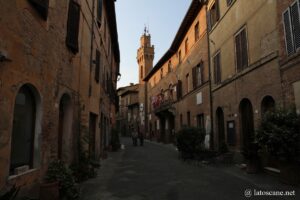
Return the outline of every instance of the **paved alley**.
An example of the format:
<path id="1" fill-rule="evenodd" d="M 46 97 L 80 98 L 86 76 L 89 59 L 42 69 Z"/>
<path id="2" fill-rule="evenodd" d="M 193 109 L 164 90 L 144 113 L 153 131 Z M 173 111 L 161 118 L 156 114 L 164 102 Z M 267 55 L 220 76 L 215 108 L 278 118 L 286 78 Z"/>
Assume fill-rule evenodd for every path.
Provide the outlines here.
<path id="1" fill-rule="evenodd" d="M 252 195 L 249 199 L 296 199 L 299 192 L 299 187 L 295 192 L 297 196 L 287 197 L 279 197 L 257 196 L 253 197 L 253 190 L 271 191 L 292 191 L 296 189 L 294 188 L 280 184 L 275 178 L 263 174 L 257 175 L 250 175 L 235 166 L 202 165 L 198 166 L 178 160 L 178 153 L 173 146 L 149 142 L 146 142 L 144 147 L 133 147 L 130 139 L 123 139 L 121 143 L 125 144 L 125 149 L 118 152 L 110 153 L 108 159 L 103 161 L 98 173 L 98 177 L 83 183 L 81 191 L 83 200 L 117 200 L 121 199 L 132 200 L 197 200 L 201 199 L 208 200 L 221 200 L 246 199 L 244 190 L 251 189 Z"/>

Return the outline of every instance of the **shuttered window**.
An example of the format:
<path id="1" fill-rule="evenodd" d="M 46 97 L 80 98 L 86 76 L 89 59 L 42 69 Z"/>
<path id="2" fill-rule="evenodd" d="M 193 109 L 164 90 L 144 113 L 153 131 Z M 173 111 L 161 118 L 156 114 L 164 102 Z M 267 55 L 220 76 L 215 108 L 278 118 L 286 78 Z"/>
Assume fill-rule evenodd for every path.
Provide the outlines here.
<path id="1" fill-rule="evenodd" d="M 202 85 L 203 83 L 203 62 L 200 63 L 195 67 L 192 69 L 193 81 L 193 87 L 194 89 Z"/>
<path id="2" fill-rule="evenodd" d="M 29 0 L 29 1 L 35 8 L 44 20 L 47 20 L 48 14 L 49 0 Z"/>
<path id="3" fill-rule="evenodd" d="M 235 43 L 236 55 L 236 59 L 237 71 L 239 72 L 246 68 L 247 68 L 248 64 L 248 58 L 247 41 L 246 31 L 247 30 L 243 29 L 235 36 Z"/>
<path id="4" fill-rule="evenodd" d="M 80 6 L 73 0 L 71 0 L 69 4 L 68 18 L 67 27 L 67 35 L 66 42 L 68 47 L 70 48 L 73 53 L 77 53 L 78 51 L 78 36 L 79 30 L 80 12 Z"/>
<path id="5" fill-rule="evenodd" d="M 222 83 L 221 82 L 221 73 L 220 58 L 220 53 L 217 53 L 213 59 L 214 67 L 214 79 L 216 84 Z"/>
<path id="6" fill-rule="evenodd" d="M 180 80 L 178 80 L 176 91 L 177 91 L 177 100 L 179 100 L 182 96 L 182 81 Z"/>
<path id="7" fill-rule="evenodd" d="M 299 1 L 295 1 L 283 14 L 283 19 L 285 36 L 286 50 L 288 55 L 290 55 L 296 51 L 300 48 L 300 17 L 299 10 L 300 4 L 299 6 Z"/>
<path id="8" fill-rule="evenodd" d="M 95 76 L 95 80 L 98 84 L 99 83 L 100 75 L 100 65 L 101 55 L 99 50 L 96 50 L 96 61 Z"/>
<path id="9" fill-rule="evenodd" d="M 219 1 L 217 0 L 215 0 L 215 2 L 212 6 L 209 12 L 210 16 L 209 15 L 210 19 L 210 27 L 211 25 L 210 29 L 211 28 L 216 24 L 220 17 L 219 6 Z"/>
<path id="10" fill-rule="evenodd" d="M 102 8 L 103 0 L 98 0 L 97 14 L 97 18 L 98 26 L 100 27 L 101 26 L 102 12 Z"/>

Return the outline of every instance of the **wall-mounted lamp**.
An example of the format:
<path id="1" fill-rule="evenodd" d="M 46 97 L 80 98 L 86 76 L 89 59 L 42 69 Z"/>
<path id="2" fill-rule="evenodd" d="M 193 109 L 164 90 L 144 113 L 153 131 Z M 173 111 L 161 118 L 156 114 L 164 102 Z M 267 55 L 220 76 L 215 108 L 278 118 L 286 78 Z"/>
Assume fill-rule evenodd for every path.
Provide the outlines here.
<path id="1" fill-rule="evenodd" d="M 6 61 L 11 62 L 12 60 L 6 57 L 8 56 L 4 53 L 2 52 L 0 52 L 0 62 L 2 62 Z"/>

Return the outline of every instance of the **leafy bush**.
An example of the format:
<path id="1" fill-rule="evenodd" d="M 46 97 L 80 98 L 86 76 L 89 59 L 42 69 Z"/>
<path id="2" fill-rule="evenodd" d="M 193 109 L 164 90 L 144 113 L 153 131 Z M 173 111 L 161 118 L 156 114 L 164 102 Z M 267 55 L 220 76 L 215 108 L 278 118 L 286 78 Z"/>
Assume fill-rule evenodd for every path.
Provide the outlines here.
<path id="1" fill-rule="evenodd" d="M 48 170 L 46 176 L 46 181 L 51 182 L 56 182 L 56 180 L 59 184 L 59 186 L 60 196 L 64 199 L 79 199 L 79 192 L 77 188 L 76 187 L 74 178 L 72 174 L 72 171 L 64 165 L 64 163 L 58 160 L 49 164 Z"/>
<path id="2" fill-rule="evenodd" d="M 121 145 L 120 142 L 118 130 L 114 128 L 112 128 L 111 133 L 111 141 L 110 143 L 112 147 L 112 151 L 116 151 L 119 150 Z"/>
<path id="3" fill-rule="evenodd" d="M 277 109 L 271 112 L 267 112 L 264 116 L 261 124 L 257 132 L 257 140 L 260 146 L 263 147 L 265 146 L 267 150 L 272 156 L 277 156 L 280 160 L 289 161 L 295 161 L 299 156 L 299 150 L 300 128 L 300 118 L 298 114 L 293 110 Z"/>
<path id="4" fill-rule="evenodd" d="M 205 134 L 204 130 L 192 127 L 188 127 L 181 129 L 177 134 L 177 146 L 182 158 L 185 159 L 194 159 L 196 156 L 197 158 L 197 153 L 201 152 L 203 149 L 203 143 L 205 138 Z"/>

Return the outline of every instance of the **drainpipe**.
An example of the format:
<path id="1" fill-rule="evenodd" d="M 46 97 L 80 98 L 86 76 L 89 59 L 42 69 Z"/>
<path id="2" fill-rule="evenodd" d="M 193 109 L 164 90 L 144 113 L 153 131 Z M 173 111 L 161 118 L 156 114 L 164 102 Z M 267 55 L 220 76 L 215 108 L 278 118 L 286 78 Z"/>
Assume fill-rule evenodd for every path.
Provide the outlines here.
<path id="1" fill-rule="evenodd" d="M 209 26 L 207 18 L 206 20 L 207 35 L 208 49 L 208 57 L 209 75 L 209 86 L 210 102 L 210 106 L 211 124 L 211 130 L 210 145 L 210 149 L 213 150 L 214 148 L 214 126 L 213 107 L 213 102 L 212 87 L 211 70 L 211 58 L 210 47 L 209 30 Z M 206 7 L 206 16 L 209 17 L 208 14 L 207 9 L 208 11 L 207 4 Z"/>
<path id="2" fill-rule="evenodd" d="M 91 96 L 92 84 L 91 85 L 92 76 L 91 78 L 92 73 L 93 61 L 93 49 L 94 43 L 93 45 L 94 39 L 94 16 L 95 4 L 95 0 L 93 0 L 92 5 L 92 17 L 91 32 L 91 45 L 90 52 L 91 50 L 90 57 L 90 67 L 89 88 L 89 96 Z"/>

